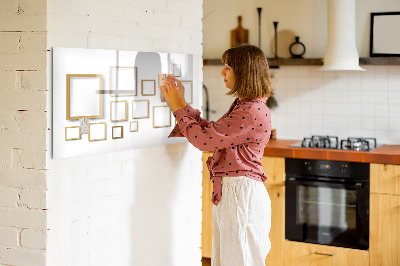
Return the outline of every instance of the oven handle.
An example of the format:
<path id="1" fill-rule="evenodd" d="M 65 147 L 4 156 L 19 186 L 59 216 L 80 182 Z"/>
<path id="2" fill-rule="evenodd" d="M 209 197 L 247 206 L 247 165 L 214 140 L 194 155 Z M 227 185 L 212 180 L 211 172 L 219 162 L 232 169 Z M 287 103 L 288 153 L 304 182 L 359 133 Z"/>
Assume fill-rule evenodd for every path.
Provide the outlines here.
<path id="1" fill-rule="evenodd" d="M 292 177 L 288 177 L 287 180 L 288 181 L 300 183 L 306 185 L 314 185 L 323 184 L 327 185 L 331 184 L 344 186 L 347 187 L 356 189 L 360 189 L 363 187 L 363 183 L 361 182 L 351 183 L 341 182 L 323 181 L 317 180 L 319 181 L 313 181 L 305 180 L 301 178 Z"/>

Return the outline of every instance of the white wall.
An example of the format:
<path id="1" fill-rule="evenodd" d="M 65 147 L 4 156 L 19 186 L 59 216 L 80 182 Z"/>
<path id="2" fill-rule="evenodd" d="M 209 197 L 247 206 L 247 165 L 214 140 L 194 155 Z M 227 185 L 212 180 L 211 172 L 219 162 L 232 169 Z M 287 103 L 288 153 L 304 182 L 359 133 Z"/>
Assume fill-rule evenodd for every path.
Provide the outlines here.
<path id="1" fill-rule="evenodd" d="M 272 69 L 274 91 L 279 107 L 272 111 L 272 124 L 277 130 L 277 138 L 301 139 L 313 135 L 336 135 L 340 138 L 355 137 L 376 137 L 378 142 L 384 144 L 400 144 L 400 66 L 388 66 L 368 65 L 365 72 L 340 71 L 336 72 L 321 72 L 318 66 L 282 66 L 278 69 Z M 258 1 L 249 2 L 237 1 L 217 1 L 205 0 L 203 25 L 204 37 L 204 58 L 219 58 L 223 51 L 230 47 L 229 31 L 236 27 L 236 16 L 243 15 L 243 27 L 250 29 L 250 43 L 257 45 L 258 17 L 256 8 L 261 5 L 263 9 L 263 28 L 268 30 L 263 31 L 262 49 L 268 57 L 273 54 L 267 44 L 273 36 L 272 20 L 277 20 L 283 25 L 281 29 L 291 29 L 302 38 L 307 48 L 306 57 L 323 57 L 326 44 L 326 1 Z M 369 57 L 369 12 L 400 11 L 400 2 L 390 0 L 380 1 L 356 1 L 357 11 L 357 47 L 361 57 Z M 217 120 L 227 109 L 233 101 L 232 97 L 225 96 L 226 90 L 220 73 L 222 66 L 204 66 L 204 82 L 210 93 L 210 109 L 217 112 L 210 115 L 210 120 Z"/>
<path id="2" fill-rule="evenodd" d="M 222 0 L 218 1 L 210 0 L 204 0 L 203 36 L 204 50 L 204 58 L 220 58 L 222 53 L 230 46 L 230 31 L 237 27 L 237 17 L 242 15 L 242 26 L 249 30 L 249 44 L 258 45 L 258 15 L 257 8 L 262 7 L 261 20 L 261 47 L 267 57 L 273 56 L 274 30 L 272 21 L 279 21 L 277 31 L 290 31 L 300 37 L 300 41 L 304 43 L 306 47 L 306 53 L 304 56 L 308 58 L 320 58 L 324 56 L 327 38 L 327 0 L 283 0 L 279 1 L 269 0 L 255 0 L 251 1 L 231 0 Z M 377 12 L 400 11 L 400 2 L 397 0 L 356 0 L 356 39 L 357 47 L 360 57 L 369 57 L 369 51 L 370 17 L 370 12 Z"/>
<path id="3" fill-rule="evenodd" d="M 0 1 L 0 265 L 44 265 L 46 260 L 46 220 L 47 216 L 46 205 L 46 129 L 46 44 L 47 37 L 46 28 L 46 0 L 37 0 L 34 5 L 29 1 Z"/>
<path id="4" fill-rule="evenodd" d="M 49 212 L 48 219 L 48 245 L 47 265 L 67 266 L 78 265 L 201 265 L 201 191 L 202 172 L 201 153 L 187 143 L 174 145 L 160 146 L 151 148 L 125 151 L 59 160 L 48 159 L 49 174 L 47 199 Z M 202 0 L 159 0 L 155 1 L 103 0 L 48 0 L 48 49 L 55 46 L 70 47 L 165 52 L 202 54 L 202 23 Z M 203 73 L 199 73 L 200 83 Z M 51 144 L 51 133 L 48 138 Z M 47 99 L 51 102 L 51 94 Z"/>

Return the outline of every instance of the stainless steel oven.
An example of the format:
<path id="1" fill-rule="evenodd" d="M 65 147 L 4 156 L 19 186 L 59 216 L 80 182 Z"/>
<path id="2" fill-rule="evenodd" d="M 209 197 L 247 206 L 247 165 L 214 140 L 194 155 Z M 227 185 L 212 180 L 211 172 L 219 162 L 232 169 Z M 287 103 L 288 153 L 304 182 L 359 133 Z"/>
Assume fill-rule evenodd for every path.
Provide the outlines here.
<path id="1" fill-rule="evenodd" d="M 332 161 L 297 159 L 287 158 L 285 166 L 286 171 L 285 236 L 288 240 L 367 250 L 369 245 L 369 164 L 363 163 Z"/>

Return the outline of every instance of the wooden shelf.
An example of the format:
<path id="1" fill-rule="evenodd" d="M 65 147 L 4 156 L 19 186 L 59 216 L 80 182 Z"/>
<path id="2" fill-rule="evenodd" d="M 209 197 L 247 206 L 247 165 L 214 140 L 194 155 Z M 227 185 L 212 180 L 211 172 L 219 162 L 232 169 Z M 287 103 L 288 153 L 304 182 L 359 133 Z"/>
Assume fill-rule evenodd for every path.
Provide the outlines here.
<path id="1" fill-rule="evenodd" d="M 360 61 L 360 65 L 400 65 L 400 57 L 368 57 L 366 58 L 360 58 L 359 63 Z"/>
<path id="2" fill-rule="evenodd" d="M 280 66 L 307 65 L 323 65 L 323 58 L 277 58 L 279 59 L 272 58 L 268 58 L 269 66 L 272 68 L 276 68 Z M 369 57 L 365 58 L 359 58 L 360 65 L 400 65 L 400 57 Z M 206 66 L 219 65 L 223 65 L 220 59 L 203 59 L 203 65 Z"/>

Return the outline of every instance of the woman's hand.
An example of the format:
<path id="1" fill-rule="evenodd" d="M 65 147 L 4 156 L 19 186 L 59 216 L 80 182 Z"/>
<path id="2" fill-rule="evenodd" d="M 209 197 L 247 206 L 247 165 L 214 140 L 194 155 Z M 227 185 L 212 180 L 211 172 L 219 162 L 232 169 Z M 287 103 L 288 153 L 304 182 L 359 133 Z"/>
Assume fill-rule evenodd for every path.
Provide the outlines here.
<path id="1" fill-rule="evenodd" d="M 175 84 L 179 85 L 180 84 L 183 88 L 182 84 L 176 82 L 177 80 L 174 78 L 167 78 L 166 82 L 165 82 L 164 86 L 160 87 L 164 95 L 166 101 L 173 114 L 176 110 L 185 108 L 186 105 L 183 106 L 181 94 L 182 94 L 180 87 L 178 88 Z"/>
<path id="2" fill-rule="evenodd" d="M 173 85 L 177 86 L 178 90 L 178 94 L 180 105 L 183 107 L 181 108 L 185 108 L 187 104 L 184 94 L 185 94 L 185 88 L 179 80 L 172 76 L 167 76 L 166 78 L 167 82 L 171 82 Z"/>

